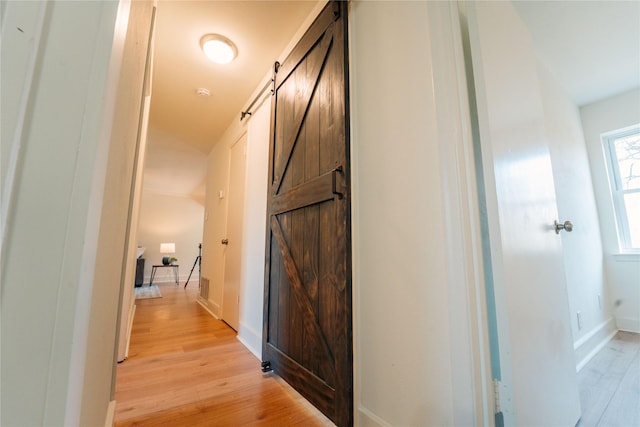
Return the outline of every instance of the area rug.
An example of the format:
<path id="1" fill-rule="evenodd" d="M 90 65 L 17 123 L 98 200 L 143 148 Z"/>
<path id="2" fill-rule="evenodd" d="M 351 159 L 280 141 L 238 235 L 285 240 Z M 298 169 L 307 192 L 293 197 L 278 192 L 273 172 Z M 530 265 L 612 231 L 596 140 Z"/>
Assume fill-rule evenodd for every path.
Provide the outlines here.
<path id="1" fill-rule="evenodd" d="M 153 285 L 149 286 L 134 287 L 135 299 L 141 299 L 160 298 L 162 297 L 161 293 L 157 285 Z"/>

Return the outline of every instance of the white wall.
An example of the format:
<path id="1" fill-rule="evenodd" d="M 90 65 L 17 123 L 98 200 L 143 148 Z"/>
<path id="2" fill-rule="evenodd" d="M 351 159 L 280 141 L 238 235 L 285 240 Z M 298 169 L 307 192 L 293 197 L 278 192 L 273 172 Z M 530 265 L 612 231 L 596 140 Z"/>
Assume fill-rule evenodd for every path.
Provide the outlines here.
<path id="1" fill-rule="evenodd" d="M 204 239 L 207 250 L 203 256 L 203 276 L 210 279 L 209 307 L 215 315 L 221 316 L 224 275 L 225 252 L 220 240 L 226 237 L 227 197 L 229 186 L 229 150 L 238 139 L 247 133 L 245 189 L 241 267 L 239 320 L 238 339 L 260 359 L 262 340 L 262 317 L 264 290 L 264 264 L 269 137 L 271 96 L 267 94 L 250 117 L 237 128 L 233 127 L 213 149 L 210 155 L 209 177 L 207 182 L 206 215 Z M 225 195 L 224 199 L 219 199 L 219 191 L 223 191 Z"/>
<path id="2" fill-rule="evenodd" d="M 272 97 L 268 94 L 259 108 L 253 113 L 248 122 L 246 165 L 247 175 L 245 185 L 243 249 L 240 294 L 243 296 L 240 301 L 238 338 L 261 360 L 263 315 L 265 247 L 267 192 L 268 160 L 271 101 Z"/>
<path id="3" fill-rule="evenodd" d="M 612 290 L 612 300 L 606 302 L 613 305 L 613 311 L 618 329 L 640 332 L 640 255 L 620 255 L 614 214 L 600 135 L 612 131 L 640 123 L 640 89 L 635 89 L 582 107 L 580 112 L 591 169 L 602 235 L 605 271 Z"/>
<path id="4" fill-rule="evenodd" d="M 489 422 L 483 401 L 485 368 L 479 329 L 482 317 L 477 288 L 481 276 L 479 262 L 472 254 L 479 244 L 470 144 L 467 131 L 462 125 L 467 114 L 465 93 L 457 85 L 460 77 L 464 82 L 459 35 L 455 30 L 457 13 L 450 10 L 450 4 L 433 2 L 378 2 L 357 1 L 350 3 L 350 39 L 353 206 L 353 248 L 355 403 L 356 425 L 478 425 Z"/>
<path id="5" fill-rule="evenodd" d="M 178 259 L 180 281 L 183 286 L 198 255 L 198 245 L 202 242 L 204 215 L 204 208 L 199 202 L 187 196 L 160 194 L 147 190 L 142 193 L 137 239 L 139 245 L 147 248 L 142 256 L 145 260 L 145 271 L 144 280 L 145 284 L 149 283 L 152 265 L 161 264 L 163 255 L 159 251 L 161 243 L 172 242 L 176 244 L 176 254 L 170 255 Z M 159 268 L 156 273 L 153 283 L 174 282 L 173 270 L 165 268 Z M 189 284 L 197 287 L 198 279 L 198 267 L 196 266 Z"/>
<path id="6" fill-rule="evenodd" d="M 2 48 L 3 86 L 17 84 L 22 90 L 23 110 L 8 127 L 19 130 L 14 140 L 21 146 L 15 161 L 10 203 L 3 197 L 3 208 L 8 213 L 7 234 L 2 236 L 2 411 L 0 423 L 4 426 L 44 425 L 104 425 L 111 396 L 118 300 L 125 253 L 124 238 L 131 185 L 133 159 L 142 89 L 142 74 L 147 44 L 136 37 L 148 32 L 151 8 L 149 2 L 135 2 L 135 7 L 126 2 L 41 2 L 36 5 L 14 2 L 4 6 Z M 22 49 L 32 54 L 34 75 L 26 72 L 17 80 L 18 73 L 5 74 L 5 68 L 25 64 L 9 60 Z M 137 34 L 128 33 L 130 16 L 137 21 L 130 28 L 140 30 Z M 7 135 L 2 132 L 4 154 Z"/>
<path id="7" fill-rule="evenodd" d="M 602 243 L 588 157 L 578 109 L 540 62 L 538 68 L 545 119 L 551 157 L 559 216 L 558 221 L 571 220 L 574 226 L 572 233 L 561 233 L 573 339 L 577 366 L 582 367 L 599 347 L 605 344 L 616 330 L 609 287 L 604 273 Z M 578 312 L 581 317 L 581 327 L 578 323 Z"/>
<path id="8" fill-rule="evenodd" d="M 180 196 L 189 196 L 198 201 L 204 206 L 204 199 L 207 158 L 207 154 L 200 151 L 160 127 L 161 123 L 151 123 L 149 127 L 149 142 L 145 160 L 144 177 L 144 190 L 156 193 Z"/>
<path id="9" fill-rule="evenodd" d="M 151 97 L 151 85 L 147 78 L 145 92 L 144 105 L 141 120 L 141 127 L 139 135 L 138 158 L 138 163 L 135 173 L 135 181 L 132 193 L 131 206 L 131 213 L 128 226 L 129 231 L 126 268 L 124 274 L 125 280 L 121 294 L 120 320 L 117 347 L 117 361 L 121 362 L 128 357 L 129 344 L 135 313 L 135 299 L 134 290 L 137 267 L 138 245 L 138 226 L 142 193 L 142 187 L 148 125 L 149 112 Z M 152 75 L 151 70 L 147 70 L 148 76 Z"/>
<path id="10" fill-rule="evenodd" d="M 98 136 L 102 107 L 87 100 L 86 93 L 93 89 L 98 96 L 104 95 L 117 5 L 91 4 L 74 7 L 65 3 L 47 4 L 43 2 L 35 6 L 44 12 L 42 25 L 47 26 L 46 43 L 35 28 L 26 21 L 41 11 L 35 10 L 14 22 L 10 20 L 24 10 L 19 3 L 11 3 L 7 8 L 9 27 L 3 26 L 2 51 L 3 87 L 24 82 L 3 79 L 13 51 L 37 49 L 38 41 L 46 45 L 41 52 L 32 51 L 38 72 L 28 77 L 20 89 L 31 105 L 23 111 L 24 120 L 14 115 L 17 141 L 21 144 L 20 160 L 16 165 L 13 199 L 8 212 L 7 235 L 3 234 L 2 269 L 2 421 L 2 426 L 45 425 L 63 425 L 65 420 L 65 404 L 70 385 L 73 327 L 76 317 L 76 305 L 88 302 L 77 297 L 81 287 L 82 265 L 91 187 L 92 169 L 98 149 Z M 34 37 L 36 42 L 22 45 L 17 29 L 25 23 L 24 41 Z M 13 133 L 2 133 L 2 146 L 11 145 Z M 96 245 L 95 236 L 91 236 L 88 246 Z M 60 100 L 65 100 L 67 108 L 59 109 Z M 88 37 L 74 37 L 73 33 L 83 33 Z M 11 29 L 8 41 L 4 34 Z M 100 63 L 103 69 L 93 69 Z"/>
<path id="11" fill-rule="evenodd" d="M 91 425 L 104 424 L 105 416 L 114 406 L 108 404 L 114 397 L 116 345 L 120 306 L 124 289 L 131 286 L 135 274 L 134 263 L 127 236 L 136 200 L 131 200 L 135 176 L 141 160 L 136 150 L 139 133 L 140 117 L 143 103 L 145 67 L 153 7 L 152 1 L 131 2 L 127 17 L 129 22 L 121 69 L 118 74 L 117 99 L 113 122 L 106 124 L 103 133 L 110 134 L 110 143 L 106 152 L 97 154 L 99 158 L 107 158 L 101 211 L 90 213 L 90 218 L 100 217 L 98 249 L 95 255 L 95 272 L 93 278 L 90 305 L 79 304 L 76 310 L 89 313 L 88 321 L 77 320 L 75 326 L 82 332 L 86 328 L 86 348 L 85 361 L 80 358 L 72 359 L 71 363 L 82 367 L 76 379 L 82 383 L 79 415 L 76 421 L 73 413 L 67 414 L 65 425 Z M 67 408 L 75 404 L 74 399 L 68 398 Z M 73 340 L 81 342 L 83 337 L 76 335 Z M 123 276 L 128 272 L 130 277 Z"/>
<path id="12" fill-rule="evenodd" d="M 21 120 L 27 106 L 31 80 L 35 71 L 38 45 L 41 41 L 41 32 L 43 28 L 43 20 L 46 9 L 44 1 L 35 1 L 22 4 L 18 7 L 8 2 L 2 2 L 2 58 L 0 78 L 0 82 L 2 89 L 2 112 L 0 119 L 2 134 L 2 143 L 0 147 L 0 165 L 1 181 L 3 185 L 3 198 L 7 183 L 11 178 L 12 170 L 17 153 L 16 138 L 19 140 Z M 4 198 L 2 210 L 6 209 L 6 202 Z M 23 32 L 14 30 L 19 27 Z"/>
<path id="13" fill-rule="evenodd" d="M 209 155 L 207 171 L 203 238 L 202 259 L 202 277 L 209 279 L 208 307 L 216 317 L 221 317 L 224 277 L 224 247 L 220 241 L 226 237 L 227 202 L 226 196 L 228 190 L 229 162 L 229 147 L 240 138 L 246 130 L 242 127 L 235 125 L 239 128 L 227 132 L 221 141 L 216 144 Z"/>

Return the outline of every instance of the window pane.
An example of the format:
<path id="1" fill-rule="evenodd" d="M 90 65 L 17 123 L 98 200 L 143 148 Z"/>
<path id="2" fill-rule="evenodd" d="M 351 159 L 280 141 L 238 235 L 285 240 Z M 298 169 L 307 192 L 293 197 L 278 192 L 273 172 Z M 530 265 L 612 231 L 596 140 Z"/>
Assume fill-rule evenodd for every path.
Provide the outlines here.
<path id="1" fill-rule="evenodd" d="M 636 189 L 640 189 L 640 132 L 632 135 L 614 140 L 614 145 L 619 168 L 622 190 Z"/>
<path id="2" fill-rule="evenodd" d="M 640 193 L 636 192 L 636 193 L 625 194 L 624 197 L 626 212 L 628 218 L 631 247 L 635 249 L 640 249 Z"/>

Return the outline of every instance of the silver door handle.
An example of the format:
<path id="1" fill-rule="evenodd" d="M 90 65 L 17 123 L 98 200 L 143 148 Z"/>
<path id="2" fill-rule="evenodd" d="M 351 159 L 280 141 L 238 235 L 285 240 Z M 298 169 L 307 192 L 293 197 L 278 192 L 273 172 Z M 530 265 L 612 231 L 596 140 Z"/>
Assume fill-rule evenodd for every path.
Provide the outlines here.
<path id="1" fill-rule="evenodd" d="M 572 232 L 573 228 L 573 226 L 572 222 L 567 220 L 563 223 L 559 223 L 556 219 L 556 221 L 554 221 L 555 229 L 555 234 L 559 234 L 561 230 L 564 230 L 568 232 Z"/>
<path id="2" fill-rule="evenodd" d="M 221 244 L 226 245 L 228 245 L 229 242 L 228 239 L 224 238 L 226 239 L 222 239 L 221 242 Z"/>

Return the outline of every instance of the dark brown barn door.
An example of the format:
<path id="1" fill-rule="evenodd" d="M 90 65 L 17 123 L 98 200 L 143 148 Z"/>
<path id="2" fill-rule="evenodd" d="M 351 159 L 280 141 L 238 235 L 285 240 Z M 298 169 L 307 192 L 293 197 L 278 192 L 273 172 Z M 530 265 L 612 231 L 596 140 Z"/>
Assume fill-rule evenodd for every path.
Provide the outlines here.
<path id="1" fill-rule="evenodd" d="M 350 205 L 346 41 L 346 2 L 330 2 L 289 56 L 279 67 L 275 75 L 275 94 L 272 113 L 269 182 L 263 345 L 263 365 L 265 370 L 272 369 L 289 383 L 338 425 L 353 424 L 352 382 L 352 358 Z"/>

